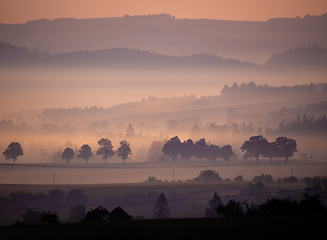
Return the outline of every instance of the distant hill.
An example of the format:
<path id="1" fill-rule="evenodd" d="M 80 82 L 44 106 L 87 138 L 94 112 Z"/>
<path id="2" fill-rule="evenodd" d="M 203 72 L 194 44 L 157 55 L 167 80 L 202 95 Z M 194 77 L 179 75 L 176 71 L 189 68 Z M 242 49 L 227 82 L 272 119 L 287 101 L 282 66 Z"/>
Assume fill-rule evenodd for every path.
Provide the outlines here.
<path id="1" fill-rule="evenodd" d="M 9 44 L 4 42 L 0 42 L 0 64 L 3 65 L 10 65 L 14 63 L 16 63 L 28 61 L 35 61 L 42 58 L 42 56 L 39 52 L 35 51 L 33 52 L 29 50 L 25 47 L 20 47 Z"/>
<path id="2" fill-rule="evenodd" d="M 19 46 L 25 46 L 29 49 L 52 53 L 86 50 L 92 51 L 102 49 L 124 48 L 141 50 L 174 56 L 189 55 L 201 53 L 211 53 L 224 58 L 231 58 L 264 64 L 272 54 L 316 42 L 319 46 L 327 47 L 327 14 L 316 16 L 307 15 L 303 18 L 279 18 L 261 22 L 212 20 L 208 19 L 178 19 L 168 14 L 159 15 L 137 16 L 128 16 L 112 18 L 80 19 L 67 18 L 50 20 L 42 19 L 28 22 L 24 24 L 0 24 L 0 40 Z"/>
<path id="3" fill-rule="evenodd" d="M 316 44 L 306 47 L 302 47 L 285 51 L 278 54 L 274 54 L 266 63 L 267 66 L 285 68 L 327 68 L 327 48 L 320 47 Z"/>
<path id="4" fill-rule="evenodd" d="M 186 67 L 217 68 L 222 67 L 226 68 L 231 67 L 244 67 L 249 68 L 258 67 L 257 65 L 250 63 L 243 63 L 238 60 L 232 59 L 223 59 L 223 58 L 208 54 L 196 54 L 189 56 L 169 56 L 146 51 L 134 50 L 125 48 L 109 49 L 89 51 L 75 51 L 55 54 L 51 55 L 29 50 L 24 47 L 18 47 L 0 41 L 0 66 L 30 66 L 53 67 L 114 67 L 152 67 L 163 68 L 167 67 L 174 68 Z"/>

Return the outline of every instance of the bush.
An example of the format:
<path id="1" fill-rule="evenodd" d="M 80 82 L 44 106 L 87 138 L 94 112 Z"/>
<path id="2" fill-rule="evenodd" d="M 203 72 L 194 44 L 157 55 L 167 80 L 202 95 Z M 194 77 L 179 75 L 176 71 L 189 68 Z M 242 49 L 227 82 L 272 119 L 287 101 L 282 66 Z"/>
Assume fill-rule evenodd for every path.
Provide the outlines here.
<path id="1" fill-rule="evenodd" d="M 232 217 L 243 216 L 244 214 L 241 205 L 241 203 L 237 201 L 232 200 L 228 200 L 230 201 L 226 204 L 228 205 L 221 205 L 216 208 L 217 213 L 218 215 L 222 215 L 228 217 Z"/>
<path id="2" fill-rule="evenodd" d="M 252 181 L 255 182 L 273 182 L 273 179 L 271 175 L 269 174 L 263 174 L 259 176 L 255 176 Z"/>
<path id="3" fill-rule="evenodd" d="M 298 179 L 294 176 L 289 176 L 291 177 L 287 177 L 283 179 L 284 182 L 295 183 L 299 182 L 298 181 Z"/>
<path id="4" fill-rule="evenodd" d="M 211 170 L 204 170 L 206 171 L 201 171 L 200 175 L 197 177 L 193 179 L 193 181 L 200 182 L 213 182 L 222 181 L 222 179 L 219 174 L 218 172 Z"/>
<path id="5" fill-rule="evenodd" d="M 87 212 L 85 219 L 86 222 L 102 222 L 109 221 L 109 211 L 105 208 L 101 207 L 103 206 L 98 206 L 97 208 L 93 209 L 91 207 L 91 210 Z"/>
<path id="6" fill-rule="evenodd" d="M 127 212 L 119 206 L 115 208 L 110 212 L 110 220 L 113 221 L 127 220 L 131 220 L 133 218 L 128 214 L 127 213 Z"/>
<path id="7" fill-rule="evenodd" d="M 161 182 L 161 180 L 157 179 L 155 179 L 157 178 L 153 176 L 149 176 L 147 180 L 144 181 L 150 183 Z"/>
<path id="8" fill-rule="evenodd" d="M 235 182 L 243 182 L 244 180 L 242 175 L 239 175 L 233 179 Z"/>
<path id="9" fill-rule="evenodd" d="M 60 221 L 57 214 L 49 211 L 45 211 L 47 212 L 42 212 L 42 216 L 41 221 L 45 223 L 54 224 L 59 224 L 60 222 Z"/>
<path id="10" fill-rule="evenodd" d="M 68 221 L 71 222 L 82 222 L 85 217 L 86 213 L 85 206 L 83 205 L 78 205 L 70 207 L 69 216 Z"/>
<path id="11" fill-rule="evenodd" d="M 23 223 L 28 224 L 39 224 L 43 223 L 56 224 L 60 223 L 60 221 L 57 214 L 49 211 L 43 211 L 41 212 L 34 209 L 27 209 L 23 215 L 22 213 Z"/>

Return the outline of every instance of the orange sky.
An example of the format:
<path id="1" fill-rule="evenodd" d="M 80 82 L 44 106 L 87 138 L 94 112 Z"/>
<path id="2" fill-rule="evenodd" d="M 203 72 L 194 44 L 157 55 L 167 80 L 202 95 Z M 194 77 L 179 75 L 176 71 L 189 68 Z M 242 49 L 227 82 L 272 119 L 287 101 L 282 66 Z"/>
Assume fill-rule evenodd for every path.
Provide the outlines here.
<path id="1" fill-rule="evenodd" d="M 294 17 L 298 16 L 303 17 L 307 14 L 318 15 L 327 12 L 327 0 L 0 0 L 0 22 L 5 23 L 22 23 L 34 19 L 47 18 L 49 19 L 67 17 L 81 18 L 114 17 L 126 15 L 137 15 L 165 13 L 169 13 L 178 18 L 204 18 L 234 20 L 265 20 L 276 17 Z"/>

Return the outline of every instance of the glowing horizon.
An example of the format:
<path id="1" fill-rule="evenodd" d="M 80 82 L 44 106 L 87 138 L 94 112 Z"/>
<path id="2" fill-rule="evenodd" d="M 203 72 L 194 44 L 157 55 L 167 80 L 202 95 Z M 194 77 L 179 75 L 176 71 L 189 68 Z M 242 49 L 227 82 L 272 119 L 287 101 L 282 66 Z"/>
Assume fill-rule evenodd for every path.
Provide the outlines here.
<path id="1" fill-rule="evenodd" d="M 47 19 L 64 18 L 75 18 L 79 19 L 109 17 L 120 17 L 128 15 L 170 14 L 178 18 L 199 19 L 203 18 L 212 19 L 244 21 L 265 21 L 271 18 L 288 17 L 293 18 L 298 16 L 303 17 L 308 14 L 313 15 L 320 15 L 327 12 L 327 2 L 324 0 L 269 0 L 265 1 L 253 0 L 204 0 L 200 1 L 196 0 L 160 0 L 156 1 L 146 0 L 123 0 L 119 1 L 93 0 L 49 0 L 45 1 L 39 0 L 0 0 L 0 23 L 24 23 L 28 21 L 45 18 Z"/>

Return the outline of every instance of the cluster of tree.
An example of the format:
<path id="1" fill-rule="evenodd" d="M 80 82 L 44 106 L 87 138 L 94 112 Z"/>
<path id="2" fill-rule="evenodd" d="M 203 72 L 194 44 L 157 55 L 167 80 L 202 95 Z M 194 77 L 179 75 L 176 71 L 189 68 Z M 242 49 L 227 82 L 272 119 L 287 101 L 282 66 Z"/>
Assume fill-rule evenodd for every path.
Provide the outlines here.
<path id="1" fill-rule="evenodd" d="M 200 172 L 199 176 L 196 177 L 190 180 L 185 181 L 188 182 L 212 182 L 227 181 L 231 181 L 231 179 L 229 178 L 224 179 L 220 177 L 219 173 L 213 170 L 205 170 Z M 149 176 L 148 179 L 145 180 L 145 182 L 150 183 L 161 183 L 162 181 L 153 176 Z M 237 175 L 233 180 L 233 181 L 238 182 L 243 182 L 244 180 L 242 175 Z M 183 183 L 183 181 L 181 180 L 177 180 L 178 183 Z M 164 182 L 168 182 L 167 178 Z"/>
<path id="2" fill-rule="evenodd" d="M 270 59 L 266 62 L 267 66 L 278 67 L 290 67 L 294 68 L 315 67 L 313 68 L 326 67 L 327 65 L 327 49 L 323 47 L 319 47 L 317 44 L 313 44 L 307 47 L 302 47 L 285 51 L 281 53 L 272 55 Z"/>
<path id="3" fill-rule="evenodd" d="M 207 202 L 209 206 L 205 208 L 205 217 L 219 217 L 223 216 L 227 217 L 248 216 L 327 216 L 327 209 L 323 202 L 318 195 L 311 196 L 305 193 L 302 200 L 298 201 L 292 200 L 288 198 L 280 198 L 276 197 L 268 198 L 265 203 L 259 204 L 249 203 L 245 201 L 241 203 L 241 202 L 233 200 L 229 200 L 227 204 L 223 204 L 221 199 L 215 191 L 213 198 Z M 245 208 L 242 207 L 244 204 Z"/>
<path id="4" fill-rule="evenodd" d="M 259 182 L 273 182 L 273 179 L 271 175 L 269 174 L 261 174 L 263 175 L 255 176 L 252 181 L 256 183 Z"/>
<path id="5" fill-rule="evenodd" d="M 195 137 L 203 135 L 211 135 L 212 137 L 224 135 L 222 136 L 233 136 L 242 134 L 243 135 L 251 135 L 255 133 L 256 131 L 252 122 L 251 121 L 247 124 L 243 122 L 240 124 L 234 122 L 230 125 L 225 124 L 221 125 L 219 125 L 215 123 L 210 123 L 212 124 L 208 128 L 200 127 L 197 123 L 192 126 L 190 134 Z M 229 120 L 234 121 L 232 120 L 243 118 L 238 116 L 237 117 L 238 113 L 236 113 L 235 109 L 229 109 L 228 114 L 228 116 Z M 257 131 L 258 133 L 262 133 L 262 128 L 259 127 Z"/>
<path id="6" fill-rule="evenodd" d="M 96 207 L 95 209 L 91 209 L 86 213 L 84 205 L 78 205 L 70 207 L 69 214 L 68 222 L 80 223 L 81 222 L 101 222 L 112 221 L 127 220 L 131 220 L 132 218 L 126 211 L 119 206 L 115 208 L 110 212 L 105 208 L 101 206 Z M 15 224 L 43 224 L 41 223 L 57 224 L 61 222 L 56 212 L 46 211 L 39 211 L 35 209 L 27 209 L 22 215 L 22 223 L 18 219 Z"/>
<path id="7" fill-rule="evenodd" d="M 290 156 L 291 158 L 296 151 L 297 153 L 297 145 L 295 140 L 290 138 L 284 137 L 279 137 L 273 142 L 268 142 L 268 140 L 261 135 L 253 136 L 248 140 L 244 142 L 240 149 L 245 152 L 243 158 L 248 159 L 253 157 L 257 159 L 257 163 L 260 156 L 270 158 L 271 162 L 273 158 L 285 158 L 286 163 Z"/>
<path id="8" fill-rule="evenodd" d="M 229 88 L 226 84 L 224 87 L 221 91 L 221 95 L 224 96 L 243 96 L 245 95 L 250 96 L 252 95 L 257 96 L 258 94 L 268 96 L 266 97 L 272 96 L 290 94 L 290 93 L 297 94 L 301 94 L 307 92 L 312 92 L 316 90 L 316 86 L 312 83 L 308 84 L 289 86 L 274 86 L 258 84 L 252 81 L 252 82 L 247 83 L 243 83 L 239 85 L 235 83 L 230 87 Z"/>
<path id="9" fill-rule="evenodd" d="M 215 182 L 224 180 L 220 177 L 219 173 L 213 170 L 203 170 L 205 171 L 201 171 L 198 177 L 195 178 L 191 181 L 202 182 Z"/>
<path id="10" fill-rule="evenodd" d="M 99 148 L 96 153 L 98 155 L 103 155 L 103 158 L 107 164 L 107 158 L 112 158 L 115 154 L 122 159 L 124 164 L 128 156 L 132 154 L 131 148 L 129 143 L 125 140 L 120 142 L 120 147 L 115 151 L 113 150 L 113 146 L 110 140 L 106 139 L 107 138 L 103 138 L 98 141 Z M 14 164 L 18 157 L 23 155 L 24 153 L 20 143 L 16 142 L 11 142 L 3 154 L 7 160 L 12 159 Z M 84 144 L 79 150 L 77 157 L 84 159 L 88 163 L 89 158 L 93 156 L 90 145 Z M 67 161 L 68 164 L 72 158 L 73 159 L 75 154 L 73 149 L 69 148 L 66 148 L 61 155 L 62 159 Z"/>
<path id="11" fill-rule="evenodd" d="M 306 186 L 305 190 L 309 192 L 313 192 L 313 191 L 318 193 L 320 192 L 324 192 L 326 195 L 327 189 L 327 177 L 324 177 L 316 176 L 314 177 L 306 177 L 304 178 L 304 182 L 306 185 Z"/>
<path id="12" fill-rule="evenodd" d="M 14 223 L 15 225 L 22 224 L 41 224 L 43 223 L 56 224 L 60 223 L 60 220 L 56 212 L 46 211 L 39 211 L 35 209 L 28 209 L 21 215 L 22 217 L 23 222 L 20 222 L 20 220 L 18 220 Z"/>
<path id="13" fill-rule="evenodd" d="M 22 217 L 24 223 L 31 223 L 35 224 L 42 223 L 60 223 L 59 219 L 57 215 L 61 216 L 66 213 L 65 206 L 73 206 L 86 203 L 87 199 L 82 190 L 78 189 L 70 189 L 67 194 L 61 190 L 57 189 L 50 189 L 48 194 L 42 193 L 38 193 L 34 194 L 30 192 L 14 192 L 9 195 L 9 197 L 2 197 L 0 200 L 0 205 L 3 212 L 3 216 L 9 219 L 17 219 L 22 212 L 20 211 L 23 209 L 28 209 Z M 34 209 L 45 209 L 42 211 L 37 211 Z M 16 223 L 20 223 L 18 220 Z"/>
<path id="14" fill-rule="evenodd" d="M 276 111 L 273 111 L 267 114 L 267 118 L 270 119 L 290 119 L 294 118 L 298 123 L 298 120 L 301 120 L 300 116 L 302 116 L 306 115 L 305 119 L 308 116 L 321 116 L 325 114 L 326 112 L 327 107 L 327 103 L 326 101 L 322 101 L 318 103 L 311 103 L 304 105 L 299 105 L 295 107 L 285 107 L 285 106 Z M 316 84 L 316 87 L 320 89 L 324 94 L 327 93 L 327 84 Z"/>
<path id="15" fill-rule="evenodd" d="M 267 127 L 265 131 L 266 134 L 278 134 L 282 133 L 293 134 L 318 135 L 322 135 L 326 136 L 327 134 L 327 120 L 325 115 L 323 115 L 314 120 L 313 118 L 309 118 L 305 115 L 303 115 L 302 118 L 298 115 L 295 120 L 292 120 L 288 122 L 281 121 L 276 130 L 276 128 L 274 129 Z"/>
<path id="16" fill-rule="evenodd" d="M 85 217 L 83 221 L 88 222 L 103 222 L 112 221 L 127 220 L 131 220 L 132 218 L 126 211 L 119 206 L 115 208 L 110 212 L 105 208 L 101 206 L 99 206 L 94 209 L 91 208 L 91 210 L 87 212 Z"/>
<path id="17" fill-rule="evenodd" d="M 110 221 L 131 220 L 132 216 L 127 213 L 124 209 L 119 206 L 115 208 L 110 212 L 107 208 L 103 207 L 100 205 L 93 209 L 92 208 L 86 213 L 85 205 L 79 204 L 71 207 L 68 214 L 68 222 L 78 223 L 83 222 L 106 222 Z M 39 211 L 34 208 L 29 208 L 21 215 L 24 222 L 17 220 L 15 224 L 35 224 L 48 223 L 53 224 L 60 223 L 59 217 L 56 212 L 44 211 Z M 170 209 L 168 201 L 166 197 L 163 192 L 157 196 L 154 207 L 153 212 L 154 218 L 161 219 L 170 218 Z"/>
<path id="18" fill-rule="evenodd" d="M 107 158 L 110 158 L 114 156 L 115 152 L 112 145 L 110 140 L 103 138 L 98 141 L 98 144 L 100 147 L 95 154 L 99 155 L 103 155 L 103 159 L 105 160 L 105 163 L 107 163 Z M 128 156 L 128 155 L 132 154 L 129 146 L 130 144 L 125 140 L 120 142 L 120 146 L 117 150 L 116 152 L 117 156 L 121 157 L 124 163 Z M 88 163 L 89 158 L 93 156 L 91 149 L 92 148 L 88 145 L 86 144 L 80 147 L 79 154 L 76 156 L 83 159 Z M 63 160 L 66 160 L 68 164 L 70 160 L 74 158 L 74 153 L 73 149 L 69 148 L 66 148 L 61 155 Z"/>
<path id="19" fill-rule="evenodd" d="M 201 161 L 205 158 L 209 160 L 214 161 L 219 157 L 226 161 L 230 160 L 234 153 L 230 145 L 225 145 L 222 147 L 213 144 L 207 145 L 207 144 L 204 138 L 201 139 L 195 143 L 190 139 L 186 140 L 188 141 L 181 142 L 177 135 L 169 140 L 165 143 L 162 149 L 162 153 L 168 156 L 174 163 L 176 160 L 178 155 L 183 159 L 189 162 L 192 156 L 202 160 Z"/>

